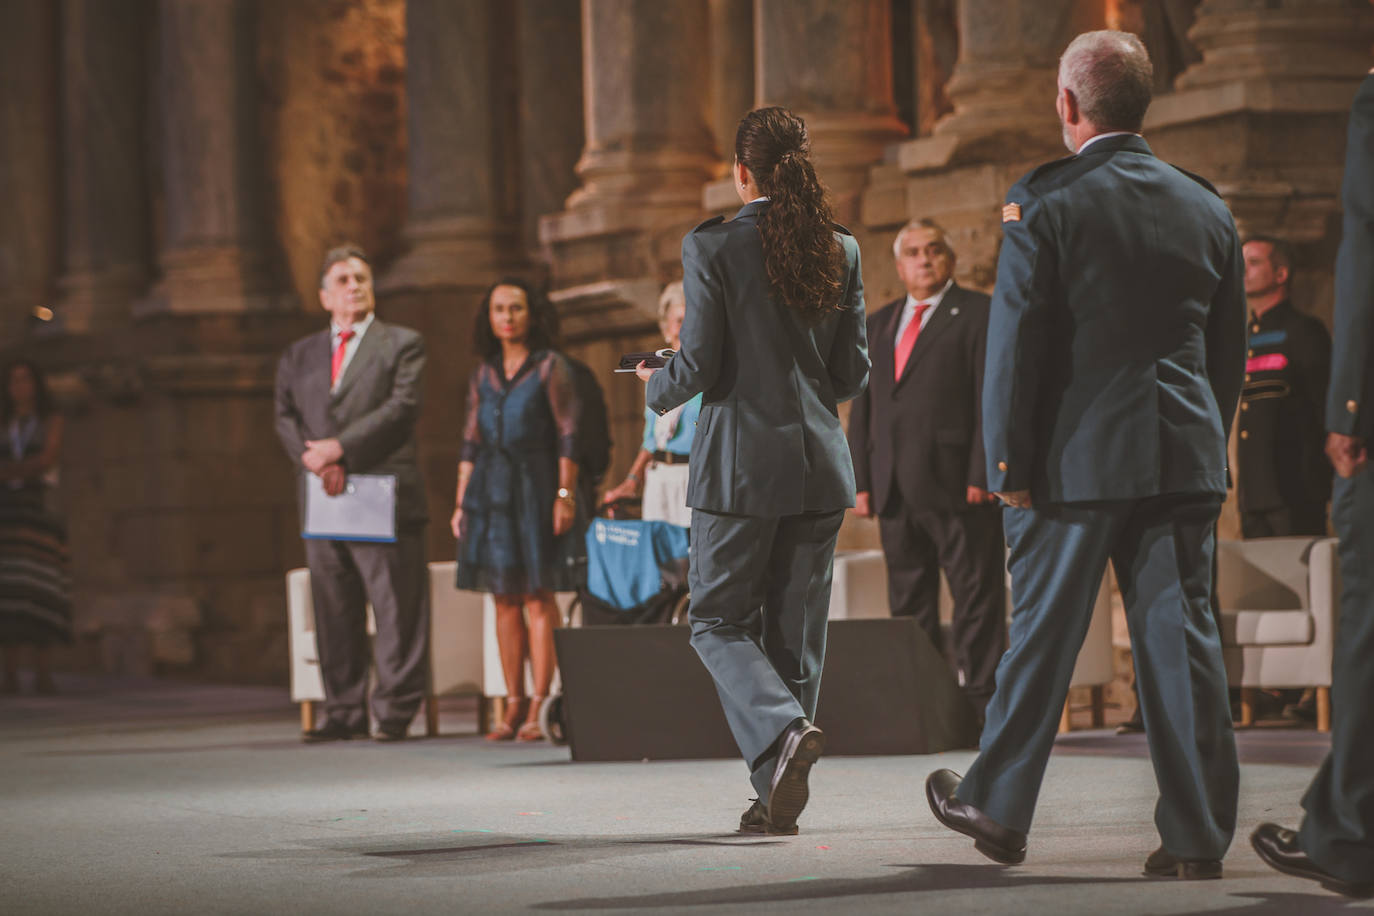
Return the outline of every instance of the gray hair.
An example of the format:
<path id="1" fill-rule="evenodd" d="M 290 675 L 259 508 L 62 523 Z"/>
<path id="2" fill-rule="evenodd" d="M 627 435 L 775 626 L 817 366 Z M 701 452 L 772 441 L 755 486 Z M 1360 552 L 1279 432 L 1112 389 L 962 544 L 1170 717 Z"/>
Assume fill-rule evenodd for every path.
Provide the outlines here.
<path id="1" fill-rule="evenodd" d="M 670 310 L 675 305 L 681 305 L 685 310 L 686 304 L 684 287 L 682 281 L 673 281 L 663 289 L 658 302 L 658 319 L 660 324 L 665 323 Z"/>
<path id="2" fill-rule="evenodd" d="M 901 245 L 906 234 L 913 229 L 923 228 L 935 232 L 939 240 L 949 252 L 951 257 L 955 257 L 955 252 L 949 244 L 946 230 L 936 220 L 929 218 L 912 219 L 899 230 L 893 242 L 893 258 L 900 257 Z"/>
<path id="3" fill-rule="evenodd" d="M 1082 116 L 1100 131 L 1139 131 L 1152 98 L 1153 86 L 1153 68 L 1145 47 L 1135 34 L 1120 31 L 1101 30 L 1079 34 L 1067 47 L 1060 59 L 1059 86 L 1073 92 Z"/>

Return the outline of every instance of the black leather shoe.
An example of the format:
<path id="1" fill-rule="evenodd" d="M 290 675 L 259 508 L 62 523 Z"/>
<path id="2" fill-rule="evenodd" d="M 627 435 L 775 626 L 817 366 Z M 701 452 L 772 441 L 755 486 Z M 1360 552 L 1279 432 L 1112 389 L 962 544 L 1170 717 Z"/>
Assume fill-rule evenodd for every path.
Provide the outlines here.
<path id="1" fill-rule="evenodd" d="M 810 768 L 822 754 L 824 747 L 824 734 L 804 718 L 785 730 L 780 739 L 778 758 L 771 782 L 766 818 L 770 833 L 789 835 L 797 833 L 796 821 L 808 801 L 809 793 L 808 781 Z"/>
<path id="2" fill-rule="evenodd" d="M 303 732 L 302 739 L 304 743 L 319 743 L 357 738 L 364 738 L 368 736 L 367 726 L 363 726 L 355 728 L 333 719 L 327 719 L 321 727 Z"/>
<path id="3" fill-rule="evenodd" d="M 1251 845 L 1262 860 L 1275 870 L 1297 877 L 1317 881 L 1325 888 L 1349 897 L 1360 898 L 1374 897 L 1374 881 L 1360 884 L 1349 882 L 1334 876 L 1323 870 L 1300 849 L 1297 832 L 1272 823 L 1261 823 L 1250 836 Z"/>
<path id="4" fill-rule="evenodd" d="M 940 823 L 975 840 L 975 848 L 986 856 L 1002 864 L 1015 865 L 1024 862 L 1026 851 L 1026 836 L 997 823 L 977 808 L 958 800 L 954 795 L 962 777 L 948 769 L 940 769 L 931 773 L 926 782 L 926 795 L 933 814 Z"/>
<path id="5" fill-rule="evenodd" d="M 779 836 L 790 836 L 798 834 L 799 829 L 795 824 L 789 829 L 781 829 L 769 822 L 766 808 L 759 800 L 754 799 L 750 808 L 741 815 L 739 828 L 738 832 L 749 834 L 765 834 Z"/>
<path id="6" fill-rule="evenodd" d="M 373 739 L 379 742 L 385 743 L 401 741 L 407 738 L 409 723 L 398 722 L 394 723 L 381 722 Z"/>
<path id="7" fill-rule="evenodd" d="M 1154 877 L 1176 878 L 1182 880 L 1218 879 L 1222 877 L 1222 864 L 1220 860 L 1186 860 L 1178 858 L 1169 853 L 1161 846 L 1148 857 L 1144 866 L 1144 875 Z"/>

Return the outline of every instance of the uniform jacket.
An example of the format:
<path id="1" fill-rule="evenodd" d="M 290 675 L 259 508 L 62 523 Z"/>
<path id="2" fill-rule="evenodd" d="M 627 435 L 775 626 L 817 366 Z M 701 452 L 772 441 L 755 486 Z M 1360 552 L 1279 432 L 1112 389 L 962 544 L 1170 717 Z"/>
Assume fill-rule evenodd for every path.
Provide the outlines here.
<path id="1" fill-rule="evenodd" d="M 1349 122 L 1342 196 L 1343 210 L 1343 234 L 1337 261 L 1333 327 L 1337 329 L 1326 410 L 1326 427 L 1331 431 L 1368 440 L 1374 439 L 1374 362 L 1374 75 L 1366 76 L 1354 100 Z"/>
<path id="2" fill-rule="evenodd" d="M 1240 247 L 1232 216 L 1209 184 L 1156 159 L 1142 137 L 1124 135 L 1098 140 L 1082 153 L 1035 169 L 1010 189 L 1003 215 L 1004 237 L 991 309 L 983 403 L 983 424 L 990 487 L 997 491 L 1030 489 L 1033 499 L 1052 502 L 1131 499 L 1178 492 L 1226 492 L 1226 438 L 1243 381 L 1246 313 Z"/>
<path id="3" fill-rule="evenodd" d="M 875 511 L 884 512 L 894 493 L 910 508 L 952 511 L 967 510 L 967 486 L 987 487 L 980 417 L 989 303 L 988 295 L 951 286 L 918 337 L 900 380 L 894 378 L 896 332 L 907 297 L 902 297 L 868 317 L 868 336 L 873 369 L 867 389 L 850 407 L 849 438 L 858 491 L 870 491 Z"/>
<path id="4" fill-rule="evenodd" d="M 1331 490 L 1331 467 L 1325 455 L 1323 417 L 1330 364 L 1331 337 L 1317 318 L 1299 312 L 1286 300 L 1249 322 L 1246 369 L 1239 419 L 1237 494 L 1242 511 L 1324 507 Z"/>
<path id="5" fill-rule="evenodd" d="M 747 203 L 729 223 L 717 218 L 701 225 L 684 239 L 682 253 L 687 310 L 678 353 L 647 384 L 647 405 L 661 414 L 701 392 L 704 396 L 689 459 L 688 505 L 717 513 L 772 517 L 852 507 L 855 493 L 852 463 L 836 404 L 862 393 L 869 373 L 859 248 L 847 230 L 837 227 L 847 263 L 841 310 L 810 329 L 797 320 L 794 312 L 774 296 L 767 276 L 757 220 L 767 202 Z"/>
<path id="6" fill-rule="evenodd" d="M 398 480 L 397 523 L 415 523 L 427 520 L 425 494 L 416 459 L 415 426 L 419 414 L 421 378 L 425 361 L 424 340 L 418 332 L 374 319 L 332 393 L 330 382 L 332 354 L 329 328 L 293 343 L 282 356 L 277 371 L 275 397 L 276 429 L 285 450 L 301 475 L 307 473 L 299 463 L 307 441 L 338 437 L 344 453 L 343 463 L 349 473 L 394 474 Z"/>

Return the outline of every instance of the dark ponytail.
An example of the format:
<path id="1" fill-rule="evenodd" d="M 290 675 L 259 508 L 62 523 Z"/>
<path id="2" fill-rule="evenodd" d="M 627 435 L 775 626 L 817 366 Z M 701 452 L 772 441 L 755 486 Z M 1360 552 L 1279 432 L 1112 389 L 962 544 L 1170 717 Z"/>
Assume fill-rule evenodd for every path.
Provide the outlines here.
<path id="1" fill-rule="evenodd" d="M 766 269 L 773 288 L 785 304 L 795 311 L 805 324 L 814 325 L 843 308 L 842 294 L 847 262 L 841 244 L 834 234 L 831 207 L 809 157 L 809 141 L 803 120 L 781 106 L 753 110 L 740 121 L 735 142 L 736 159 L 747 167 L 762 194 L 772 201 L 759 220 Z"/>

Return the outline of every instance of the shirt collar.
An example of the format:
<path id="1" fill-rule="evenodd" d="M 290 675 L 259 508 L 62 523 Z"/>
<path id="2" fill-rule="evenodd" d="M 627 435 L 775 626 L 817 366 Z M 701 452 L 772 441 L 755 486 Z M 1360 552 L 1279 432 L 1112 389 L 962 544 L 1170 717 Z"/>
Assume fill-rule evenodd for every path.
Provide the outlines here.
<path id="1" fill-rule="evenodd" d="M 921 302 L 927 303 L 932 310 L 938 308 L 946 294 L 953 284 L 953 278 L 951 277 L 942 288 L 933 295 L 927 298 L 918 300 L 912 294 L 908 293 L 904 308 L 909 311 L 914 309 L 915 305 Z"/>
<path id="2" fill-rule="evenodd" d="M 769 196 L 761 196 L 755 198 L 747 203 L 751 204 L 761 202 L 765 202 L 770 200 Z"/>
<path id="3" fill-rule="evenodd" d="M 1141 134 L 1130 131 L 1111 131 L 1097 134 L 1085 141 L 1077 150 L 1076 154 L 1081 155 L 1092 144 L 1100 140 L 1112 137 L 1121 136 L 1142 136 Z"/>
<path id="4" fill-rule="evenodd" d="M 354 333 L 354 339 L 359 338 L 366 333 L 372 322 L 375 316 L 375 312 L 370 311 L 362 321 L 356 322 L 351 326 Z M 331 320 L 331 338 L 337 341 L 344 328 Z"/>

